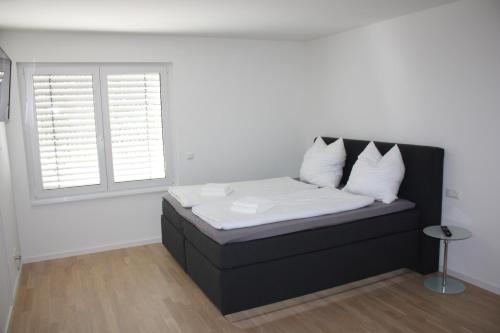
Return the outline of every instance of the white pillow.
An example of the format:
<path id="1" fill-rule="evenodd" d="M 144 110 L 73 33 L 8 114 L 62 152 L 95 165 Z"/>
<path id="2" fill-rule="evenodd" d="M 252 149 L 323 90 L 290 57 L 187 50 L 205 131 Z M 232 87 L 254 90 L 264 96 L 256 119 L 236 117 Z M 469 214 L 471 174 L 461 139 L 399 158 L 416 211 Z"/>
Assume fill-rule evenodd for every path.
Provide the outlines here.
<path id="1" fill-rule="evenodd" d="M 318 137 L 312 146 L 305 153 L 300 171 L 300 180 L 322 187 L 337 187 L 341 180 L 346 157 L 346 153 L 342 137 L 327 146 L 321 137 Z"/>
<path id="2" fill-rule="evenodd" d="M 397 194 L 405 172 L 405 166 L 398 146 L 394 145 L 383 157 L 378 150 L 373 142 L 370 142 L 359 156 L 351 171 L 349 178 L 344 190 L 352 193 L 365 195 L 386 203 L 390 203 L 397 199 Z"/>

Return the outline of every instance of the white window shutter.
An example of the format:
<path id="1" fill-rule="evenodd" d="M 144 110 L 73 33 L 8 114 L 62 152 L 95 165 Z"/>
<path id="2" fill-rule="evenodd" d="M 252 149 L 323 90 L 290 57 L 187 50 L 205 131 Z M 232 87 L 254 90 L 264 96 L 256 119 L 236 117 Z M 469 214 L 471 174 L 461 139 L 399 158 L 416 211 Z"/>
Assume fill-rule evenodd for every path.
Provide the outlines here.
<path id="1" fill-rule="evenodd" d="M 161 88 L 160 73 L 142 73 L 140 74 L 110 74 L 106 75 L 109 117 L 114 182 L 121 182 L 160 179 L 166 177 L 165 169 L 164 146 L 163 138 Z"/>
<path id="2" fill-rule="evenodd" d="M 33 76 L 33 83 L 34 101 L 38 138 L 43 189 L 47 190 L 100 184 L 100 177 L 97 144 L 93 86 L 93 75 L 57 74 L 38 74 Z"/>

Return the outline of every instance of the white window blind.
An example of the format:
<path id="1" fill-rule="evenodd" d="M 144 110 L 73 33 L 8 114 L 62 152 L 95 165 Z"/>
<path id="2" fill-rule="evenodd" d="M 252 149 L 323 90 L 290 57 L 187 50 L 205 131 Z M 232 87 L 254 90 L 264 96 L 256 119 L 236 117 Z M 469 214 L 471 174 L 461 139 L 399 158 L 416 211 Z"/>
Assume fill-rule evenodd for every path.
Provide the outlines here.
<path id="1" fill-rule="evenodd" d="M 4 72 L 0 71 L 0 85 L 2 83 L 4 75 Z"/>
<path id="2" fill-rule="evenodd" d="M 165 178 L 165 165 L 162 120 L 161 86 L 159 73 L 142 73 L 140 74 L 110 74 L 106 76 L 109 116 L 114 182 L 122 182 Z"/>
<path id="3" fill-rule="evenodd" d="M 38 134 L 38 139 L 43 189 L 49 190 L 100 184 L 100 178 L 96 134 L 96 129 L 94 105 L 93 80 L 92 75 L 57 74 L 51 75 L 33 75 L 34 104 Z"/>

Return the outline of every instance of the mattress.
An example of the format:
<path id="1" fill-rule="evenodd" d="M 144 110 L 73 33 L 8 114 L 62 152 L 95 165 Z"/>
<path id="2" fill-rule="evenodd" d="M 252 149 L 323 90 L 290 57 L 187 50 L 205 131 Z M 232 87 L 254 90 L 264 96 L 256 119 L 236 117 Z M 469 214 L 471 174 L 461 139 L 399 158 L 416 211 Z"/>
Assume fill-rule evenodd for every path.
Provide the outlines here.
<path id="1" fill-rule="evenodd" d="M 403 199 L 399 199 L 390 204 L 385 204 L 380 202 L 376 202 L 369 206 L 355 210 L 301 219 L 283 221 L 267 224 L 244 228 L 225 230 L 216 229 L 192 213 L 191 209 L 185 208 L 172 196 L 165 195 L 163 199 L 163 213 L 170 222 L 180 230 L 184 229 L 182 222 L 184 220 L 191 224 L 202 233 L 220 245 L 231 243 L 248 241 L 260 239 L 312 229 L 322 228 L 326 227 L 350 222 L 394 213 L 412 209 L 415 207 L 415 203 Z"/>
<path id="2" fill-rule="evenodd" d="M 277 223 L 275 222 L 289 221 L 339 213 L 339 212 L 352 211 L 371 205 L 375 200 L 371 197 L 349 193 L 335 188 L 318 188 L 281 195 L 266 197 L 271 208 L 258 213 L 242 213 L 233 211 L 233 204 L 234 200 L 226 200 L 215 203 L 203 204 L 192 208 L 192 212 L 214 228 L 222 230 L 229 230 L 246 228 L 250 228 L 256 226 Z"/>
<path id="3" fill-rule="evenodd" d="M 221 245 L 203 233 L 190 222 L 184 222 L 182 233 L 175 232 L 184 237 L 185 248 L 190 244 L 216 267 L 222 270 L 236 268 L 275 260 L 334 248 L 374 239 L 382 239 L 394 234 L 413 233 L 421 234 L 420 221 L 420 211 L 416 208 L 399 212 L 320 228 L 305 230 L 271 237 L 239 242 L 234 242 Z M 163 215 L 162 223 L 171 224 Z M 186 252 L 186 263 L 191 260 Z M 178 230 L 173 225 L 172 230 Z"/>

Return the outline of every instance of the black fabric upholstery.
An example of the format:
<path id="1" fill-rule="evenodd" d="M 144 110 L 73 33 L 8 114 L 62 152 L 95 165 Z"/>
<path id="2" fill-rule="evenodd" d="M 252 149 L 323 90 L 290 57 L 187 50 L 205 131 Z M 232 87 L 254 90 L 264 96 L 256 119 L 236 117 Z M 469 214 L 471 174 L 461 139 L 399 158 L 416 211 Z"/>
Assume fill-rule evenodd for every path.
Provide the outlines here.
<path id="1" fill-rule="evenodd" d="M 405 176 L 400 188 L 398 196 L 416 203 L 416 208 L 421 211 L 421 227 L 441 224 L 442 203 L 443 167 L 444 151 L 442 148 L 404 144 L 397 144 L 400 150 L 405 164 Z M 425 236 L 421 234 L 420 262 L 418 266 L 418 271 L 423 274 L 427 274 L 437 270 L 439 261 L 439 241 Z M 357 157 L 364 149 L 369 142 L 361 140 L 344 139 L 347 156 L 343 174 L 342 183 L 346 183 Z M 394 146 L 394 143 L 378 142 L 374 142 L 381 154 L 385 154 L 388 150 Z M 336 140 L 336 138 L 323 137 L 324 141 L 328 144 Z"/>
<path id="2" fill-rule="evenodd" d="M 180 231 L 182 230 L 182 222 L 184 219 L 164 198 L 162 201 L 162 210 L 163 214 L 167 220 L 171 223 Z"/>
<path id="3" fill-rule="evenodd" d="M 163 214 L 161 220 L 162 242 L 167 249 L 174 258 L 185 271 L 186 269 L 185 242 L 185 238 L 183 234 L 180 230 L 176 228 L 174 224 L 169 221 Z"/>
<path id="4" fill-rule="evenodd" d="M 166 248 L 223 314 L 230 313 L 302 295 L 401 268 L 411 268 L 423 274 L 434 272 L 438 269 L 439 251 L 439 242 L 423 235 L 422 230 L 425 226 L 441 224 L 443 164 L 444 151 L 440 148 L 400 144 L 400 148 L 406 168 L 406 174 L 399 192 L 399 197 L 415 202 L 415 209 L 348 223 L 257 240 L 220 245 L 203 234 L 164 202 L 162 221 L 162 238 Z M 344 139 L 347 155 L 343 178 L 345 184 L 359 153 L 367 146 L 368 141 Z M 394 145 L 376 141 L 376 145 L 383 155 Z M 326 143 L 334 142 L 335 138 L 324 138 Z"/>
<path id="5" fill-rule="evenodd" d="M 184 235 L 215 267 L 222 269 L 226 269 L 238 267 L 314 251 L 341 246 L 346 244 L 411 230 L 419 229 L 419 210 L 414 209 L 406 211 L 327 227 L 309 230 L 273 237 L 242 242 L 229 243 L 222 246 L 201 232 L 191 223 L 185 222 L 183 226 Z"/>
<path id="6" fill-rule="evenodd" d="M 411 268 L 417 260 L 420 230 L 414 230 L 359 242 L 352 243 L 342 246 L 278 259 L 253 265 L 249 265 L 227 270 L 219 270 L 190 242 L 186 241 L 187 272 L 223 314 L 231 313 L 314 292 L 361 279 L 406 267 Z"/>
<path id="7" fill-rule="evenodd" d="M 422 222 L 423 226 L 440 224 L 441 218 L 442 195 L 443 167 L 444 149 L 433 147 L 402 144 L 397 144 L 400 150 L 405 164 L 405 176 L 401 185 L 398 197 L 415 202 L 422 213 Z M 341 183 L 346 184 L 350 174 L 358 155 L 365 149 L 369 141 L 343 139 L 347 154 L 343 175 Z M 394 146 L 394 143 L 374 142 L 381 154 L 385 154 L 388 150 Z M 328 144 L 336 140 L 336 138 L 323 137 L 324 141 Z"/>

